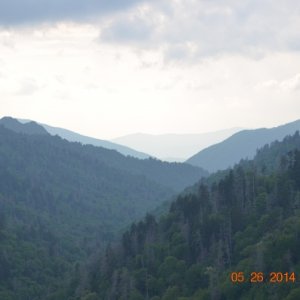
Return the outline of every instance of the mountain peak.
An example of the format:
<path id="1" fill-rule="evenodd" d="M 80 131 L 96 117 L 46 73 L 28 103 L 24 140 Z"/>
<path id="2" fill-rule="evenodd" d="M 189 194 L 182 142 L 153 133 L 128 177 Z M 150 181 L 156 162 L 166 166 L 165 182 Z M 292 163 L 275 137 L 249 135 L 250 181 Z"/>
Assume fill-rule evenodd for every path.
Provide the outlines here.
<path id="1" fill-rule="evenodd" d="M 1 119 L 0 120 L 0 125 L 4 126 L 6 128 L 18 133 L 22 133 L 31 135 L 33 134 L 44 135 L 48 135 L 48 132 L 41 126 L 35 122 L 33 121 L 23 124 L 16 119 L 13 118 L 9 116 L 6 116 Z"/>
<path id="2" fill-rule="evenodd" d="M 261 128 L 249 130 L 243 130 L 234 134 L 225 140 L 217 144 L 215 144 L 204 149 L 194 155 L 185 162 L 204 168 L 210 172 L 214 172 L 218 170 L 223 170 L 228 168 L 239 162 L 242 159 L 251 159 L 255 156 L 257 149 L 276 140 L 281 141 L 285 136 L 294 134 L 298 130 L 300 130 L 300 119 L 286 124 L 271 128 Z"/>

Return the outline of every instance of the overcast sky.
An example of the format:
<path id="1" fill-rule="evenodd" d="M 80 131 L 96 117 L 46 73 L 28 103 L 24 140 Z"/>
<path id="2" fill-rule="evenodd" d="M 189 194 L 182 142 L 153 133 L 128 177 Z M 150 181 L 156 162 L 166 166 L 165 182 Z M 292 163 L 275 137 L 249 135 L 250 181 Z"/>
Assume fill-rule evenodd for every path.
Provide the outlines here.
<path id="1" fill-rule="evenodd" d="M 300 0 L 184 0 L 154 0 L 150 1 L 98 0 L 0 0 L 0 116 L 10 115 L 14 117 L 30 119 L 100 138 L 111 138 L 137 132 L 157 134 L 164 133 L 198 133 L 239 126 L 248 128 L 270 127 L 300 119 Z"/>

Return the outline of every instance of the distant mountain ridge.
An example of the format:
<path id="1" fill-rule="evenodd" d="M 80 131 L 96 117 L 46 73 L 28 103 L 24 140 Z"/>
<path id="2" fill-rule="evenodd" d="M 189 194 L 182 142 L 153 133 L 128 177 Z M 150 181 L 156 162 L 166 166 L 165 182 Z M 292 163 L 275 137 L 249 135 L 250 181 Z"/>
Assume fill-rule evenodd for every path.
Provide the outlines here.
<path id="1" fill-rule="evenodd" d="M 168 188 L 175 192 L 179 192 L 187 186 L 203 177 L 208 175 L 207 170 L 184 163 L 170 163 L 161 161 L 153 158 L 141 159 L 137 158 L 132 155 L 125 156 L 125 155 L 114 149 L 105 148 L 100 141 L 99 145 L 93 145 L 88 141 L 95 140 L 95 144 L 100 140 L 85 137 L 70 131 L 58 128 L 59 132 L 67 136 L 66 140 L 70 143 L 69 139 L 76 138 L 82 138 L 81 141 L 73 142 L 74 146 L 78 143 L 85 144 L 83 148 L 91 155 L 96 156 L 99 161 L 108 166 L 123 172 L 128 172 L 134 175 L 142 176 L 151 181 Z M 42 133 L 51 137 L 51 133 L 53 134 L 57 132 L 57 128 L 46 125 L 46 128 L 50 131 L 50 134 L 40 125 L 35 122 L 29 122 L 25 119 L 22 124 L 17 120 L 10 117 L 6 117 L 2 119 L 3 126 L 6 123 L 6 128 L 18 133 L 27 133 L 31 134 L 36 133 Z M 54 128 L 54 132 L 50 130 Z M 32 128 L 32 131 L 27 130 Z"/>
<path id="2" fill-rule="evenodd" d="M 41 126 L 35 122 L 31 121 L 25 124 L 23 124 L 19 122 L 15 119 L 11 117 L 3 117 L 0 121 L 0 125 L 2 125 L 6 128 L 15 131 L 13 132 L 28 134 L 34 134 L 47 135 L 49 134 L 46 129 Z"/>
<path id="3" fill-rule="evenodd" d="M 224 141 L 206 148 L 188 159 L 186 162 L 192 165 L 199 166 L 206 169 L 210 172 L 214 172 L 218 170 L 222 170 L 234 165 L 242 159 L 253 159 L 257 149 L 276 140 L 282 140 L 287 135 L 293 134 L 298 130 L 300 130 L 300 120 L 296 120 L 296 121 L 283 125 L 269 129 L 265 128 L 250 130 L 244 130 L 236 133 Z"/>
<path id="4" fill-rule="evenodd" d="M 151 158 L 143 160 L 121 154 L 117 151 L 91 145 L 83 145 L 78 142 L 70 142 L 56 135 L 44 134 L 28 134 L 18 133 L 1 125 L 0 130 L 0 299 L 12 300 L 17 299 L 68 299 L 59 295 L 61 285 L 71 272 L 95 249 L 101 249 L 117 235 L 124 226 L 142 217 L 147 211 L 151 211 L 163 202 L 173 196 L 176 191 L 199 180 L 205 172 L 199 168 L 186 164 L 164 162 Z M 17 124 L 23 129 L 27 128 L 27 124 Z"/>
<path id="5" fill-rule="evenodd" d="M 105 140 L 98 139 L 79 134 L 70 130 L 65 129 L 48 125 L 41 123 L 37 123 L 41 126 L 51 135 L 57 135 L 71 142 L 79 142 L 83 144 L 89 144 L 102 147 L 109 149 L 115 150 L 126 156 L 129 155 L 141 159 L 145 159 L 151 157 L 148 154 L 137 151 L 126 146 L 121 145 Z M 31 123 L 33 121 L 22 119 L 17 119 L 24 124 Z"/>
<path id="6" fill-rule="evenodd" d="M 180 162 L 184 161 L 197 152 L 209 146 L 222 141 L 242 129 L 237 127 L 218 131 L 196 134 L 165 134 L 157 135 L 138 133 L 120 137 L 110 140 L 113 142 L 127 146 L 149 154 L 160 159 L 168 161 L 175 161 Z"/>

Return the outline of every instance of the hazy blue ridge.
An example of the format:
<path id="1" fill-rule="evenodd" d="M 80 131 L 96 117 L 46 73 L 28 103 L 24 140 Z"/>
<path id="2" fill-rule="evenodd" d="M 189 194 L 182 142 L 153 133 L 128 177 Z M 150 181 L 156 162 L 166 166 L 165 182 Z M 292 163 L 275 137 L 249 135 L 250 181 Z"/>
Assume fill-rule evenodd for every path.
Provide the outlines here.
<path id="1" fill-rule="evenodd" d="M 115 150 L 121 153 L 122 154 L 127 156 L 127 155 L 142 159 L 148 158 L 151 156 L 150 155 L 137 151 L 128 147 L 124 146 L 104 140 L 102 140 L 82 135 L 69 130 L 64 129 L 56 127 L 54 127 L 44 124 L 40 124 L 52 135 L 56 135 L 56 134 L 68 140 L 69 141 L 73 141 L 80 142 L 83 144 L 90 144 L 96 146 L 100 146 L 109 149 Z"/>
<path id="2" fill-rule="evenodd" d="M 300 120 L 298 120 L 287 124 L 268 129 L 264 128 L 252 130 L 244 130 L 237 133 L 222 142 L 209 147 L 201 151 L 190 158 L 186 162 L 193 165 L 202 167 L 210 172 L 214 172 L 218 170 L 222 170 L 234 165 L 242 159 L 252 159 L 256 153 L 257 149 L 267 144 L 276 140 L 282 140 L 286 135 L 293 134 L 298 130 L 300 130 Z"/>
<path id="3" fill-rule="evenodd" d="M 129 147 L 121 145 L 108 141 L 86 136 L 63 128 L 55 127 L 41 123 L 37 123 L 40 125 L 51 135 L 57 135 L 69 141 L 74 142 L 79 142 L 83 144 L 90 144 L 96 146 L 103 147 L 109 149 L 115 150 L 119 152 L 124 155 L 132 156 L 141 159 L 145 159 L 151 157 L 148 154 L 132 149 Z M 19 119 L 20 122 L 26 124 L 31 120 Z"/>
<path id="4" fill-rule="evenodd" d="M 198 181 L 201 177 L 209 175 L 207 171 L 201 168 L 184 163 L 172 163 L 161 161 L 155 158 L 139 159 L 132 155 L 127 155 L 127 156 L 114 149 L 109 149 L 102 145 L 102 141 L 95 139 L 83 136 L 65 129 L 57 128 L 46 125 L 44 125 L 51 135 L 57 135 L 69 141 L 73 140 L 84 145 L 84 149 L 85 149 L 97 157 L 97 159 L 107 165 L 117 169 L 123 170 L 130 173 L 144 176 L 150 180 L 159 184 L 161 184 L 170 188 L 175 192 L 179 192 L 187 186 Z M 96 141 L 94 146 L 90 141 Z M 22 122 L 27 122 L 27 120 L 22 120 Z M 58 134 L 59 131 L 62 134 Z"/>
<path id="5" fill-rule="evenodd" d="M 37 134 L 46 135 L 48 134 L 47 130 L 35 122 L 33 121 L 31 121 L 25 124 L 20 123 L 19 121 L 13 118 L 9 117 L 2 117 L 4 118 L 0 119 L 0 125 L 2 125 L 6 128 L 11 130 L 15 132 L 27 134 Z"/>

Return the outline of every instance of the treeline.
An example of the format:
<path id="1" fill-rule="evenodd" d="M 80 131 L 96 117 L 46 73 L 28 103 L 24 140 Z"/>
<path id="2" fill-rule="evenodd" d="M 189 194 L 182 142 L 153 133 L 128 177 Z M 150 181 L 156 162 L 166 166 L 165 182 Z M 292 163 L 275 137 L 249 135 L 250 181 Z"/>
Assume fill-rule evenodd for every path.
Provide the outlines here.
<path id="1" fill-rule="evenodd" d="M 147 211 L 152 210 L 174 194 L 174 190 L 190 180 L 190 184 L 201 177 L 202 171 L 188 165 L 178 164 L 166 164 L 152 159 L 144 161 L 123 156 L 115 151 L 91 146 L 83 146 L 79 143 L 71 143 L 56 136 L 17 133 L 0 126 L 0 299 L 11 300 L 20 300 L 65 299 L 64 286 L 70 275 L 88 256 L 105 249 L 105 245 L 119 235 L 121 230 L 133 221 L 141 218 Z M 171 173 L 177 178 L 180 171 L 187 175 L 184 180 L 178 181 L 171 186 L 164 178 Z"/>
<path id="2" fill-rule="evenodd" d="M 172 203 L 168 214 L 157 220 L 150 214 L 144 220 L 133 224 L 129 230 L 123 235 L 122 240 L 117 246 L 108 247 L 104 256 L 95 260 L 86 271 L 73 277 L 72 287 L 69 291 L 71 299 L 94 300 L 98 299 L 117 300 L 137 300 L 141 299 L 162 300 L 186 300 L 211 299 L 216 300 L 249 299 L 300 299 L 300 139 L 298 132 L 294 136 L 285 138 L 283 142 L 276 142 L 260 150 L 253 161 L 243 161 L 232 169 L 214 176 L 199 183 L 193 192 L 184 194 Z M 288 273 L 282 282 L 273 283 L 269 282 L 271 272 Z M 264 274 L 263 282 L 250 283 L 250 278 L 252 271 Z M 244 282 L 232 283 L 231 272 L 243 272 Z"/>

